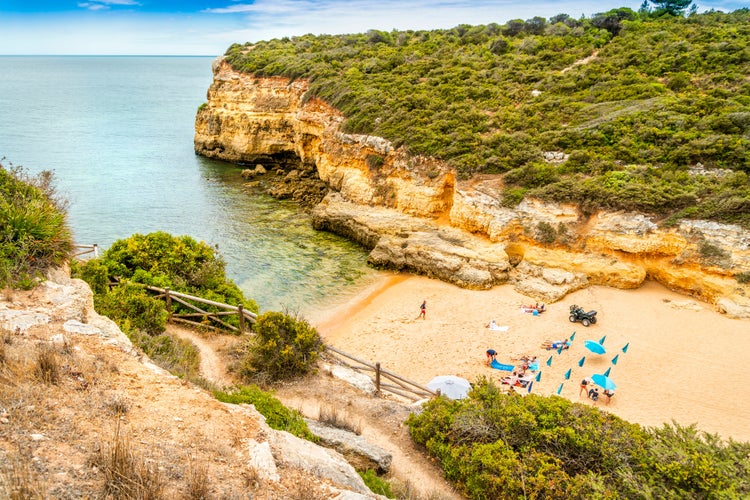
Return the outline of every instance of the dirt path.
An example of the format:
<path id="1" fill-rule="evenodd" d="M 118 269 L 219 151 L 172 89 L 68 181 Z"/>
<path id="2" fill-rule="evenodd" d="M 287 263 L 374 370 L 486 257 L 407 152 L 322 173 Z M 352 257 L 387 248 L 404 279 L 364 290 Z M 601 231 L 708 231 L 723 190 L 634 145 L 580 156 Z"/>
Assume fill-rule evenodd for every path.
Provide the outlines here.
<path id="1" fill-rule="evenodd" d="M 391 476 L 417 493 L 409 498 L 430 498 L 442 500 L 458 500 L 462 499 L 443 478 L 440 468 L 434 463 L 413 443 L 403 422 L 411 411 L 406 405 L 388 400 L 368 397 L 345 383 L 324 374 L 319 374 L 295 382 L 282 385 L 274 389 L 275 396 L 286 406 L 299 411 L 308 418 L 318 419 L 322 405 L 336 408 L 347 416 L 347 420 L 355 422 L 361 433 L 368 441 L 388 451 L 392 455 Z M 200 368 L 201 376 L 222 388 L 237 382 L 227 372 L 227 364 L 221 353 L 238 340 L 232 337 L 217 335 L 207 338 L 192 329 L 173 324 L 167 324 L 167 332 L 194 343 L 201 356 Z"/>
<path id="2" fill-rule="evenodd" d="M 226 364 L 220 355 L 217 353 L 225 342 L 222 342 L 220 336 L 215 336 L 215 340 L 205 338 L 193 330 L 176 324 L 167 324 L 167 332 L 189 341 L 200 351 L 200 373 L 206 379 L 220 387 L 225 387 L 234 384 L 234 380 L 228 375 Z"/>
<path id="3" fill-rule="evenodd" d="M 322 408 L 333 409 L 347 422 L 359 429 L 361 434 L 367 441 L 388 451 L 392 456 L 391 477 L 403 485 L 408 485 L 408 491 L 415 492 L 407 498 L 425 498 L 445 500 L 459 500 L 464 497 L 456 493 L 442 476 L 442 471 L 436 463 L 431 461 L 412 441 L 404 422 L 412 410 L 406 404 L 389 400 L 365 396 L 344 382 L 323 373 L 300 381 L 284 385 L 276 389 L 275 394 L 286 406 L 297 410 L 308 418 L 318 419 Z"/>

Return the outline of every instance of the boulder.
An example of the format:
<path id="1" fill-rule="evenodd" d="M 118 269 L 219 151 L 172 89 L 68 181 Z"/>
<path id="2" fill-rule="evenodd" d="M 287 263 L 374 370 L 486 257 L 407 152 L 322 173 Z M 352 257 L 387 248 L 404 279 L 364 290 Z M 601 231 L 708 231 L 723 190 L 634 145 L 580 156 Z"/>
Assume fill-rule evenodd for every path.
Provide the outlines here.
<path id="1" fill-rule="evenodd" d="M 310 431 L 321 439 L 321 444 L 327 447 L 332 448 L 343 455 L 347 460 L 351 464 L 358 470 L 374 469 L 380 474 L 389 473 L 393 456 L 378 446 L 370 443 L 362 436 L 346 430 L 328 426 L 316 420 L 306 419 Z"/>

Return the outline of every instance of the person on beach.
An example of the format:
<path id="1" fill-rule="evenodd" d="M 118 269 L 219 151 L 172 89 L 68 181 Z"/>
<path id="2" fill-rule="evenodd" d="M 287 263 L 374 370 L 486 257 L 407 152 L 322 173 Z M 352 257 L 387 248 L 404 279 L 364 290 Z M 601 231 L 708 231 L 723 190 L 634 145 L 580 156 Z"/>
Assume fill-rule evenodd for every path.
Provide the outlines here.
<path id="1" fill-rule="evenodd" d="M 426 298 L 421 305 L 420 308 L 419 318 L 420 316 L 422 319 L 426 319 Z"/>
<path id="2" fill-rule="evenodd" d="M 594 402 L 598 402 L 599 396 L 598 388 L 592 388 L 588 393 L 588 397 L 594 401 Z"/>
<path id="3" fill-rule="evenodd" d="M 579 394 L 579 398 L 580 397 L 582 393 L 586 392 L 588 384 L 592 381 L 587 377 L 583 379 L 582 380 L 580 384 Z"/>
<path id="4" fill-rule="evenodd" d="M 497 352 L 493 349 L 488 349 L 486 352 L 486 363 L 489 367 L 491 365 L 493 361 L 496 361 Z"/>
<path id="5" fill-rule="evenodd" d="M 607 403 L 609 403 L 611 399 L 614 395 L 614 391 L 607 389 L 606 388 L 603 392 L 603 395 L 606 396 L 607 400 Z"/>

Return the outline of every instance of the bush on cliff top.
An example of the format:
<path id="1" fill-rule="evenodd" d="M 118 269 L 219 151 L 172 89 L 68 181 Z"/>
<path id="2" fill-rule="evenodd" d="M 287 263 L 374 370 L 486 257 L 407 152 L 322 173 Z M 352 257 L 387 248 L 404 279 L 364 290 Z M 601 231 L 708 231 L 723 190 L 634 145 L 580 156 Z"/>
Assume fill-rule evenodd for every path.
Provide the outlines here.
<path id="1" fill-rule="evenodd" d="M 46 171 L 33 177 L 21 168 L 11 166 L 7 168 L 0 161 L 0 287 L 8 286 L 22 288 L 31 288 L 48 268 L 64 264 L 71 254 L 73 246 L 72 236 L 67 224 L 64 202 L 57 197 L 54 189 L 52 172 Z"/>
<path id="2" fill-rule="evenodd" d="M 307 98 L 321 97 L 346 115 L 345 131 L 383 136 L 415 153 L 444 159 L 465 179 L 477 173 L 503 173 L 543 166 L 542 151 L 563 151 L 571 155 L 568 162 L 550 167 L 552 175 L 533 186 L 517 175 L 507 181 L 508 189 L 517 189 L 507 202 L 517 198 L 520 187 L 546 199 L 581 203 L 593 208 L 631 209 L 666 215 L 696 205 L 698 210 L 684 215 L 750 225 L 750 217 L 734 209 L 750 205 L 750 183 L 707 181 L 704 177 L 686 175 L 691 164 L 750 173 L 750 86 L 744 76 L 750 73 L 750 9 L 741 9 L 731 13 L 712 12 L 685 17 L 663 16 L 622 8 L 575 20 L 566 15 L 476 26 L 462 25 L 447 30 L 382 32 L 374 30 L 362 34 L 303 36 L 230 46 L 225 56 L 235 69 L 259 75 L 277 75 L 311 80 Z M 612 180 L 606 174 L 619 171 L 630 177 L 627 165 L 644 165 L 650 175 L 626 186 L 626 193 L 611 197 L 612 188 L 598 189 Z"/>
<path id="3" fill-rule="evenodd" d="M 481 380 L 465 400 L 453 401 L 442 397 L 431 400 L 419 415 L 411 415 L 407 421 L 413 439 L 439 460 L 448 479 L 462 492 L 472 499 L 563 498 L 741 498 L 750 494 L 750 443 L 726 442 L 714 435 L 699 432 L 692 426 L 666 425 L 662 428 L 646 430 L 596 408 L 574 403 L 559 397 L 505 395 L 490 380 Z"/>

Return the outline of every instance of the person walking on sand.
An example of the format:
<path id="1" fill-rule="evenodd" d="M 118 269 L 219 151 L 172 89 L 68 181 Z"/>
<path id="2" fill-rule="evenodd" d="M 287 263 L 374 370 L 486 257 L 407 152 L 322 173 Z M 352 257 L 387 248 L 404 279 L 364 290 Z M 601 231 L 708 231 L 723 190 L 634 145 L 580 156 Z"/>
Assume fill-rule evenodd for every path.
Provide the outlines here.
<path id="1" fill-rule="evenodd" d="M 423 320 L 426 319 L 426 300 L 424 300 L 420 307 L 420 311 L 419 315 Z"/>

